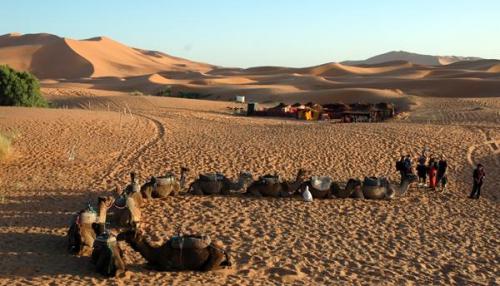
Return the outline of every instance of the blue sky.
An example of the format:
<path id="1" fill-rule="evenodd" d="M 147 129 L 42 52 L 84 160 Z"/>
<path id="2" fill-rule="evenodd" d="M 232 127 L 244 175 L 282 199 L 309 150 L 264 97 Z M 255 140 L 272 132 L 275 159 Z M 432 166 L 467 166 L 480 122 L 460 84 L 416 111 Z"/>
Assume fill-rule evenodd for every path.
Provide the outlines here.
<path id="1" fill-rule="evenodd" d="M 424 54 L 474 56 L 489 58 L 500 58 L 500 0 L 414 0 L 353 0 L 349 1 L 325 0 L 212 0 L 181 0 L 177 1 L 159 0 L 138 1 L 128 0 L 46 0 L 17 0 L 13 1 L 2 1 L 0 9 L 0 34 L 12 32 L 28 33 L 45 32 L 76 39 L 81 39 L 104 35 L 131 46 L 161 51 L 177 56 L 219 65 L 244 67 L 264 65 L 309 66 L 334 61 L 362 59 L 392 50 L 405 50 Z"/>

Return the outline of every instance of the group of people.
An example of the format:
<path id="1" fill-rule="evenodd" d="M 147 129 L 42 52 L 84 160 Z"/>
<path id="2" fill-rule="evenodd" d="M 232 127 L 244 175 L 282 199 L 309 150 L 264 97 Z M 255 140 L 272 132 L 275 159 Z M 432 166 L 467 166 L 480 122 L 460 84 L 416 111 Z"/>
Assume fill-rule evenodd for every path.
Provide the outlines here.
<path id="1" fill-rule="evenodd" d="M 425 149 L 419 157 L 416 168 L 418 179 L 418 187 L 431 188 L 429 189 L 435 190 L 439 189 L 443 191 L 445 190 L 448 181 L 446 171 L 447 173 L 448 164 L 445 156 L 441 155 L 438 161 L 435 155 L 430 155 L 428 159 Z M 401 156 L 401 157 L 396 163 L 396 169 L 401 173 L 401 180 L 406 177 L 414 175 L 413 161 L 410 155 Z"/>
<path id="2" fill-rule="evenodd" d="M 417 162 L 416 171 L 418 178 L 418 187 L 429 188 L 433 190 L 438 190 L 445 191 L 448 181 L 447 174 L 448 164 L 445 156 L 441 155 L 438 161 L 435 155 L 426 156 L 426 150 L 424 149 L 419 157 Z M 468 197 L 472 199 L 479 199 L 483 183 L 486 175 L 485 174 L 484 166 L 478 163 L 473 172 L 473 186 L 472 191 Z M 401 173 L 401 181 L 408 176 L 414 176 L 413 162 L 410 155 L 401 156 L 401 157 L 396 163 L 396 169 Z"/>

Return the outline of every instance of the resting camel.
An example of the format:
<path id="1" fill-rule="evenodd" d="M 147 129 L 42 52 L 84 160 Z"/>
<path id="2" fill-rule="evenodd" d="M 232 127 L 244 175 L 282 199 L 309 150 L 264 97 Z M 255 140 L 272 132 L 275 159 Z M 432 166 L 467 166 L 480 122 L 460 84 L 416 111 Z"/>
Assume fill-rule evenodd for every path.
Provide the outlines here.
<path id="1" fill-rule="evenodd" d="M 364 198 L 369 199 L 393 199 L 397 195 L 403 195 L 408 189 L 410 185 L 418 180 L 416 176 L 409 175 L 404 177 L 400 185 L 398 186 L 391 184 L 387 179 L 383 177 L 379 178 L 375 177 L 366 177 L 363 183 L 362 192 Z"/>
<path id="2" fill-rule="evenodd" d="M 92 263 L 95 264 L 97 272 L 105 276 L 112 277 L 125 272 L 125 264 L 123 260 L 123 252 L 117 243 L 116 236 L 113 234 L 105 231 L 104 227 L 106 219 L 106 214 L 107 210 L 113 203 L 114 199 L 111 197 L 99 197 L 100 214 L 99 217 L 99 233 L 94 242 L 91 258 Z"/>
<path id="3" fill-rule="evenodd" d="M 109 209 L 109 222 L 112 227 L 133 227 L 141 221 L 142 212 L 141 211 L 141 205 L 138 201 L 138 194 L 142 203 L 142 198 L 139 193 L 128 194 L 124 193 L 117 198 L 113 201 L 112 205 Z"/>
<path id="4" fill-rule="evenodd" d="M 195 195 L 211 195 L 216 194 L 229 195 L 231 192 L 231 190 L 238 191 L 246 188 L 253 180 L 252 175 L 247 172 L 240 172 L 239 176 L 237 181 L 233 181 L 225 176 L 221 174 L 217 173 L 213 174 L 200 174 L 198 179 L 193 182 L 190 186 L 188 192 Z"/>
<path id="5" fill-rule="evenodd" d="M 116 193 L 118 196 L 117 200 L 118 200 L 122 197 L 128 197 L 132 198 L 135 202 L 135 205 L 139 207 L 139 208 L 143 206 L 144 204 L 143 196 L 142 196 L 140 191 L 141 187 L 137 181 L 135 172 L 131 172 L 133 173 L 130 173 L 130 183 L 126 186 L 124 190 L 121 190 L 119 186 L 117 184 L 116 189 Z"/>
<path id="6" fill-rule="evenodd" d="M 253 182 L 246 190 L 245 194 L 256 196 L 283 197 L 289 197 L 293 195 L 300 187 L 303 183 L 305 179 L 307 172 L 303 169 L 299 169 L 294 182 L 281 182 L 277 175 L 267 175 L 260 177 L 258 181 Z"/>
<path id="7" fill-rule="evenodd" d="M 180 177 L 178 182 L 175 176 L 172 172 L 167 173 L 164 177 L 151 177 L 150 181 L 145 183 L 140 189 L 143 198 L 147 199 L 160 198 L 164 198 L 170 195 L 178 195 L 184 187 L 186 178 L 186 174 L 190 171 L 187 167 L 182 167 Z"/>
<path id="8" fill-rule="evenodd" d="M 145 238 L 141 230 L 139 228 L 118 234 L 118 239 L 126 241 L 134 250 L 138 251 L 153 268 L 160 271 L 173 271 L 188 270 L 209 271 L 231 266 L 230 258 L 227 252 L 222 249 L 223 245 L 220 241 L 212 242 L 207 236 L 182 236 L 174 237 L 159 247 L 153 247 Z"/>
<path id="9" fill-rule="evenodd" d="M 303 183 L 300 189 L 301 194 L 308 186 L 313 198 L 320 198 L 318 199 L 327 198 L 331 198 L 333 195 L 334 189 L 336 185 L 333 181 L 331 177 L 325 176 L 321 177 L 313 176 L 308 180 Z"/>
<path id="10" fill-rule="evenodd" d="M 91 253 L 96 236 L 103 232 L 104 230 L 106 218 L 106 213 L 112 202 L 99 200 L 98 207 L 99 211 L 99 215 L 94 211 L 90 205 L 85 209 L 81 211 L 73 218 L 67 235 L 68 239 L 68 248 L 70 252 L 82 256 L 87 256 Z"/>

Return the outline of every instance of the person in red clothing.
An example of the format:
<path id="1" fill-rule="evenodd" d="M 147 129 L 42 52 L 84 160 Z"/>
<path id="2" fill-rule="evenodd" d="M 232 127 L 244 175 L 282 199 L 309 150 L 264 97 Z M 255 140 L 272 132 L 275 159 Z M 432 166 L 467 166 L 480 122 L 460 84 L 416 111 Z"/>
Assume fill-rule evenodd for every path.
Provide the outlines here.
<path id="1" fill-rule="evenodd" d="M 438 166 L 434 159 L 431 159 L 428 170 L 429 174 L 429 187 L 434 190 L 436 189 L 437 185 L 437 176 Z"/>

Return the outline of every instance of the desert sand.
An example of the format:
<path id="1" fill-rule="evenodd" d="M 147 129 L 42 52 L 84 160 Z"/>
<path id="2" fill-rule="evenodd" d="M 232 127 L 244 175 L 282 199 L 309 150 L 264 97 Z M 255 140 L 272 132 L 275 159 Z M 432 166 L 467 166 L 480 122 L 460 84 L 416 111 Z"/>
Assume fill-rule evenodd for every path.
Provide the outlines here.
<path id="1" fill-rule="evenodd" d="M 352 66 L 332 63 L 308 68 L 263 67 L 244 69 L 218 67 L 172 57 L 164 54 L 129 48 L 106 38 L 76 41 L 45 34 L 23 35 L 0 36 L 0 63 L 8 63 L 16 68 L 33 71 L 42 79 L 43 95 L 60 108 L 48 109 L 0 107 L 0 131 L 14 135 L 13 152 L 0 165 L 0 284 L 69 285 L 355 285 L 429 285 L 434 284 L 499 285 L 500 212 L 500 135 L 499 62 L 491 60 L 461 62 L 439 66 L 426 66 L 405 62 Z M 201 172 L 220 171 L 233 178 L 243 169 L 255 175 L 278 172 L 286 178 L 292 178 L 299 168 L 306 168 L 316 175 L 329 175 L 341 183 L 352 177 L 385 176 L 397 181 L 394 163 L 400 154 L 418 154 L 425 145 L 436 155 L 445 154 L 450 165 L 448 190 L 444 193 L 411 189 L 407 195 L 392 201 L 344 200 L 318 200 L 305 204 L 300 198 L 282 199 L 251 198 L 238 196 L 220 197 L 181 196 L 152 201 L 144 209 L 145 227 L 151 241 L 160 245 L 180 227 L 187 233 L 204 233 L 224 241 L 235 261 L 232 268 L 207 273 L 191 272 L 156 272 L 148 269 L 140 255 L 123 243 L 128 270 L 124 277 L 106 279 L 94 272 L 89 258 L 72 256 L 67 253 L 65 237 L 71 216 L 101 195 L 110 194 L 116 182 L 125 187 L 129 171 L 137 171 L 141 180 L 186 166 L 190 168 L 189 183 Z M 130 90 L 152 92 L 165 85 L 172 85 L 173 91 L 186 90 L 211 94 L 208 99 L 231 99 L 234 95 L 245 94 L 252 100 L 275 102 L 392 101 L 406 111 L 397 118 L 383 123 L 341 124 L 236 116 L 227 107 L 240 106 L 231 102 L 131 95 Z M 485 165 L 487 176 L 481 200 L 468 200 L 473 166 L 479 162 Z M 58 53 L 69 66 L 66 70 L 57 68 L 57 62 L 47 63 L 51 53 Z"/>
<path id="2" fill-rule="evenodd" d="M 265 285 L 285 283 L 300 285 L 367 284 L 448 284 L 485 285 L 498 284 L 499 214 L 500 183 L 496 177 L 500 169 L 499 99 L 459 99 L 427 98 L 406 118 L 378 124 L 348 124 L 310 123 L 287 120 L 239 117 L 228 113 L 225 107 L 232 103 L 181 99 L 108 94 L 86 90 L 86 95 L 68 96 L 79 92 L 66 90 L 67 96 L 48 89 L 55 97 L 66 98 L 67 109 L 0 108 L 0 129 L 17 134 L 12 155 L 0 164 L 2 191 L 0 230 L 1 259 L 0 283 L 67 284 L 127 284 L 131 283 L 193 285 L 219 284 L 240 285 Z M 172 235 L 179 226 L 189 233 L 206 233 L 218 238 L 228 245 L 235 260 L 234 268 L 210 273 L 164 273 L 147 270 L 141 257 L 124 244 L 129 270 L 126 277 L 107 280 L 94 273 L 88 259 L 68 255 L 65 248 L 65 236 L 71 214 L 85 206 L 86 202 L 110 191 L 116 181 L 124 185 L 131 170 L 137 171 L 141 179 L 186 165 L 192 169 L 188 180 L 193 180 L 200 171 L 221 171 L 233 177 L 242 169 L 257 175 L 276 171 L 288 178 L 293 177 L 298 168 L 304 167 L 319 175 L 329 175 L 340 181 L 367 175 L 388 175 L 396 181 L 397 175 L 393 170 L 394 161 L 401 152 L 415 154 L 426 145 L 436 154 L 446 154 L 451 167 L 449 172 L 450 186 L 446 193 L 411 190 L 408 196 L 391 201 L 319 200 L 307 204 L 298 199 L 264 199 L 237 197 L 174 197 L 149 203 L 145 209 L 146 227 L 152 241 L 159 243 Z M 483 163 L 489 176 L 480 201 L 466 199 L 470 188 L 472 165 L 478 162 Z"/>

